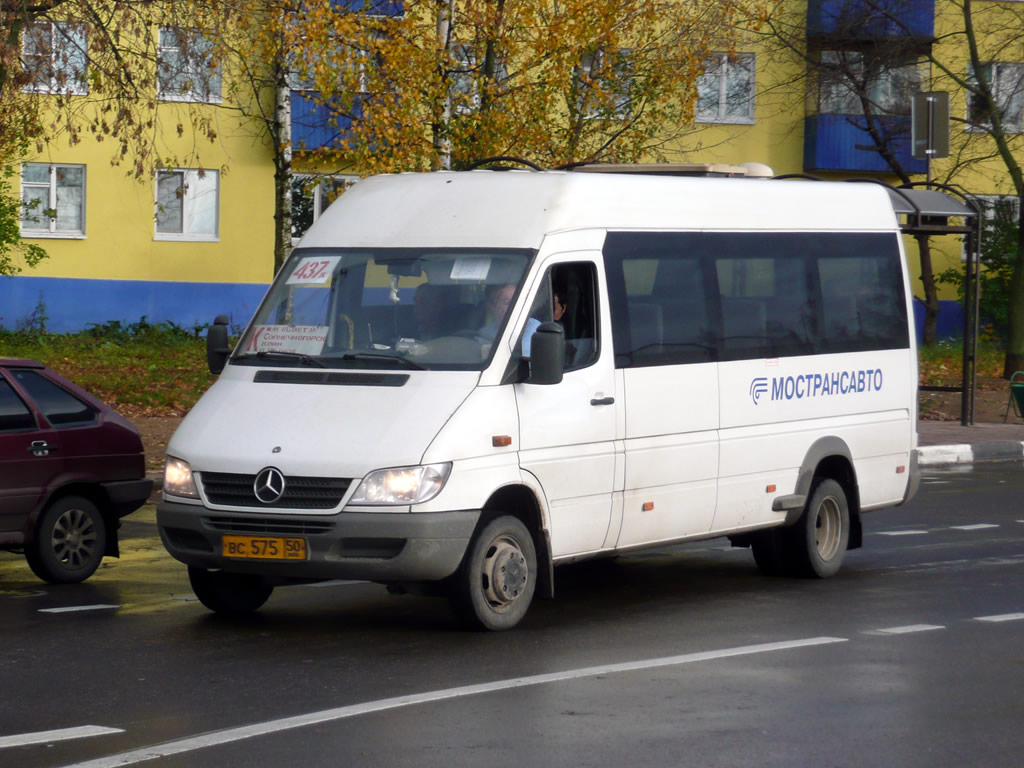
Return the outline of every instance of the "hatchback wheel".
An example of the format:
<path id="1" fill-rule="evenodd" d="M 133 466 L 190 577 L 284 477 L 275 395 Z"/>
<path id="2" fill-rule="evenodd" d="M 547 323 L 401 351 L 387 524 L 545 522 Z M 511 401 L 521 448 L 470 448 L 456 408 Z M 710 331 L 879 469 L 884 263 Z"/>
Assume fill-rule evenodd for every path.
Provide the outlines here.
<path id="1" fill-rule="evenodd" d="M 38 577 L 50 583 L 79 583 L 89 578 L 97 569 L 105 553 L 106 533 L 106 524 L 97 507 L 89 500 L 81 497 L 67 496 L 52 502 L 43 513 L 39 521 L 34 542 L 26 550 L 26 557 L 31 568 Z"/>

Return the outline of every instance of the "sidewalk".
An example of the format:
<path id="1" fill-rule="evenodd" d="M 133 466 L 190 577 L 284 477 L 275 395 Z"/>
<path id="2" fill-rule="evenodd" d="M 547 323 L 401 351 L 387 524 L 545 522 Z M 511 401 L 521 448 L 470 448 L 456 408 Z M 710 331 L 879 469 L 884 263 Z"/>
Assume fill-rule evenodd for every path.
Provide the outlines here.
<path id="1" fill-rule="evenodd" d="M 923 466 L 930 465 L 969 464 L 980 461 L 1024 459 L 1024 423 L 989 423 L 961 426 L 959 422 L 921 420 L 918 427 L 919 439 L 919 464 Z"/>

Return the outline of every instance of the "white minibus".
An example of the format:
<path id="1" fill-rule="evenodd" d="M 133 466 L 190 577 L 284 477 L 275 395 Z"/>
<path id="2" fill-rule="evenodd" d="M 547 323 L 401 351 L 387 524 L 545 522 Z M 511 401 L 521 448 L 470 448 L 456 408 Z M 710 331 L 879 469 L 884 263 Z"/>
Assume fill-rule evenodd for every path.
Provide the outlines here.
<path id="1" fill-rule="evenodd" d="M 862 513 L 903 503 L 917 490 L 917 361 L 907 272 L 898 223 L 885 188 L 873 184 L 544 171 L 478 171 L 383 175 L 361 181 L 334 203 L 300 240 L 232 351 L 223 317 L 208 333 L 209 365 L 220 375 L 169 441 L 158 523 L 163 543 L 187 567 L 193 590 L 207 608 L 230 615 L 256 611 L 278 585 L 336 579 L 380 581 L 394 590 L 444 594 L 469 625 L 494 630 L 516 626 L 535 596 L 554 596 L 555 565 L 718 536 L 749 548 L 766 574 L 824 578 L 838 571 L 846 550 L 862 546 Z"/>

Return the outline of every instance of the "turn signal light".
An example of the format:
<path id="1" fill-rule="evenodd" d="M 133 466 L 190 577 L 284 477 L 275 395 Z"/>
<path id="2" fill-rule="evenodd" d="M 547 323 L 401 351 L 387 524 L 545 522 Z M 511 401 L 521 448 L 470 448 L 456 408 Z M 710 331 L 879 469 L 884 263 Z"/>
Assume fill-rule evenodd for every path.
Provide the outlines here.
<path id="1" fill-rule="evenodd" d="M 511 436 L 505 435 L 496 435 L 492 437 L 492 447 L 507 447 L 511 445 L 512 441 Z"/>
<path id="2" fill-rule="evenodd" d="M 644 502 L 642 505 L 642 511 L 650 511 L 654 509 L 654 503 L 652 502 Z"/>
<path id="3" fill-rule="evenodd" d="M 770 484 L 766 486 L 766 493 L 772 493 L 776 492 L 777 487 L 776 484 Z"/>
<path id="4" fill-rule="evenodd" d="M 896 471 L 897 474 L 901 474 L 905 472 L 907 468 L 903 465 L 899 465 L 901 466 L 897 466 Z"/>

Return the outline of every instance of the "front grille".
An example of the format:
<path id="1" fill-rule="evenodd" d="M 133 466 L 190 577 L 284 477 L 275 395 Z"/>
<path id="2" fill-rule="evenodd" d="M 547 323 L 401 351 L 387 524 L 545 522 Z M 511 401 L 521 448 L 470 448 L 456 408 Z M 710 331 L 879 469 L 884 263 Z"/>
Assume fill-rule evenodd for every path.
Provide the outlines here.
<path id="1" fill-rule="evenodd" d="M 202 472 L 200 478 L 208 501 L 215 505 L 268 508 L 315 509 L 332 509 L 340 503 L 350 484 L 351 479 L 295 476 L 286 476 L 284 494 L 276 501 L 268 504 L 260 501 L 256 496 L 253 488 L 256 474 L 245 474 Z"/>
<path id="2" fill-rule="evenodd" d="M 333 523 L 328 521 L 319 521 L 284 519 L 273 519 L 234 517 L 207 517 L 202 520 L 207 526 L 216 530 L 225 532 L 294 535 L 316 535 L 329 532 L 333 527 Z"/>

